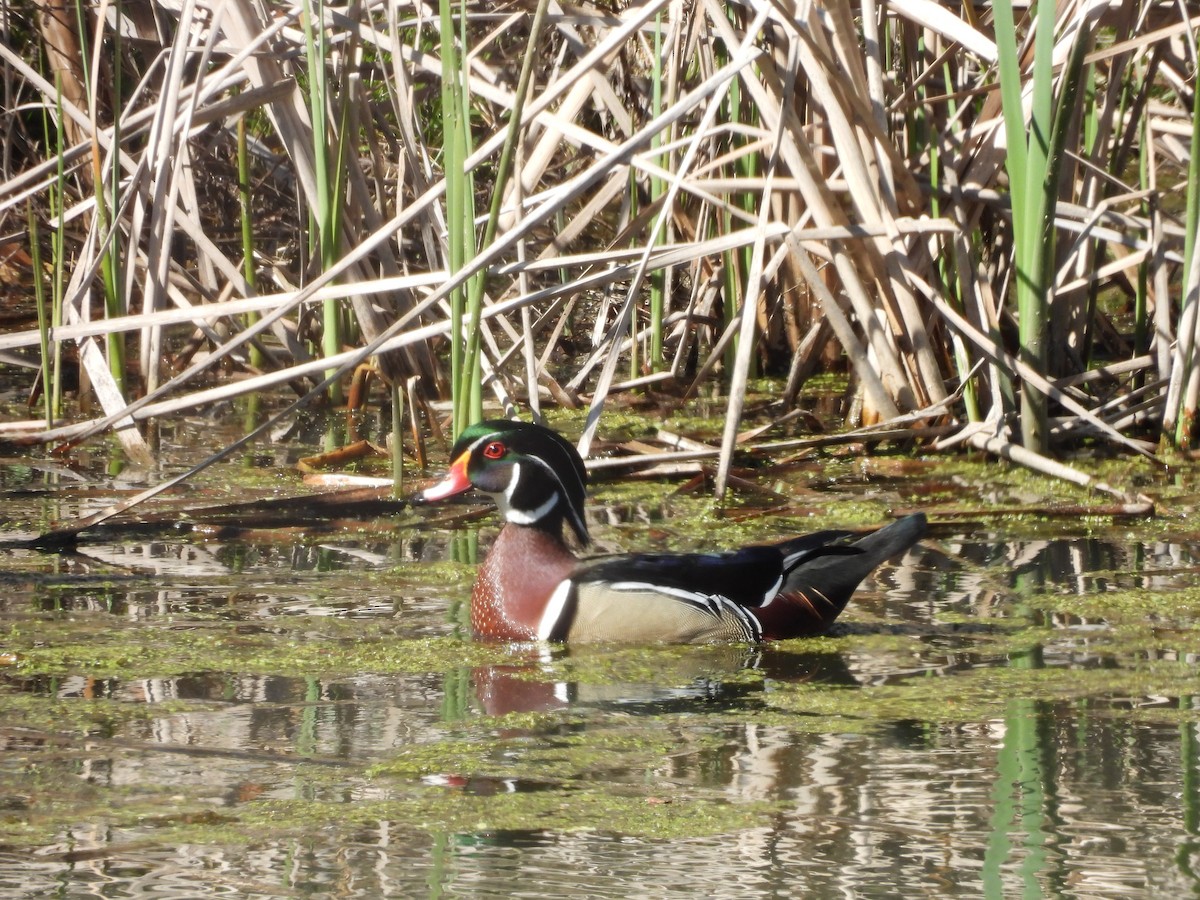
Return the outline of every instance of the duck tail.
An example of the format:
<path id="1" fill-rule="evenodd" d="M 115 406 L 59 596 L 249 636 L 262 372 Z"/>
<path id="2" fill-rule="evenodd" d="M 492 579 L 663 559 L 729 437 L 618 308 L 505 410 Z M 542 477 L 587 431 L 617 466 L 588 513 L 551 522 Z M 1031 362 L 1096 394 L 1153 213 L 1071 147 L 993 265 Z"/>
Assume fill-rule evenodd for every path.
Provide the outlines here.
<path id="1" fill-rule="evenodd" d="M 907 550 L 925 535 L 928 521 L 923 513 L 915 513 L 848 544 L 841 544 L 849 553 L 813 553 L 798 561 L 787 575 L 781 593 L 796 597 L 804 597 L 827 627 L 843 609 L 862 580 L 881 563 Z"/>

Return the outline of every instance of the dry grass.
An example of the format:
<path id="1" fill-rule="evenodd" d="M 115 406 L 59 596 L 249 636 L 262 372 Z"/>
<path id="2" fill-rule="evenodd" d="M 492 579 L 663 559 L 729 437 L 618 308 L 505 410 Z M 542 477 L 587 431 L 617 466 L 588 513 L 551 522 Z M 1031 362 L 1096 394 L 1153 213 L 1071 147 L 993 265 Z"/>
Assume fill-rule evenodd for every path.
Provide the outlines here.
<path id="1" fill-rule="evenodd" d="M 731 395 L 718 484 L 723 489 L 749 377 L 761 369 L 789 375 L 781 416 L 809 373 L 846 361 L 859 396 L 850 425 L 904 420 L 961 424 L 957 439 L 1001 453 L 1021 435 L 1022 393 L 1048 400 L 1047 444 L 1028 448 L 1026 463 L 1087 438 L 1146 453 L 1163 441 L 1190 445 L 1199 390 L 1195 198 L 1187 194 L 1196 73 L 1194 27 L 1176 3 L 1058 4 L 1050 87 L 1025 82 L 1027 106 L 1049 99 L 1062 132 L 1044 225 L 1013 220 L 1004 115 L 992 7 L 898 0 L 889 3 L 657 2 L 621 9 L 546 5 L 546 28 L 530 48 L 531 4 L 453 6 L 455 27 L 467 35 L 461 84 L 471 111 L 466 167 L 479 210 L 502 192 L 493 239 L 477 220 L 466 258 L 451 260 L 443 157 L 438 9 L 404 2 L 325 6 L 326 134 L 313 134 L 302 7 L 273 3 L 269 23 L 250 0 L 89 6 L 82 16 L 49 0 L 38 7 L 8 4 L 1 63 L 7 100 L 0 208 L 5 234 L 27 234 L 27 207 L 37 212 L 47 260 L 56 229 L 65 235 L 62 323 L 53 340 L 77 346 L 86 383 L 104 407 L 100 419 L 26 428 L 29 438 L 59 442 L 119 426 L 135 459 L 147 453 L 131 423 L 285 382 L 315 399 L 335 367 L 339 379 L 372 357 L 387 380 L 417 383 L 427 397 L 445 397 L 450 292 L 483 272 L 479 330 L 484 388 L 508 410 L 556 402 L 590 407 L 585 449 L 613 392 L 648 386 L 683 397 L 705 380 L 721 379 Z M 1043 228 L 1051 286 L 1043 293 L 1048 354 L 1031 358 L 1017 341 L 1016 282 L 1025 275 L 1014 247 L 1026 228 Z M 245 116 L 251 133 L 254 279 L 244 276 L 236 187 L 237 122 Z M 321 157 L 340 174 L 340 218 L 320 236 L 312 213 L 323 207 Z M 320 306 L 336 298 L 347 338 L 341 353 L 322 355 Z M 123 309 L 100 319 L 104 248 L 111 248 Z M 115 379 L 101 338 L 118 334 L 137 364 Z M 493 181 L 511 119 L 518 119 L 512 179 Z M 1018 9 L 1016 60 L 1033 72 L 1032 28 Z M 34 326 L 0 335 L 0 351 L 39 346 Z M 534 52 L 530 95 L 518 107 L 514 87 L 527 52 Z M 322 266 L 318 244 L 334 239 L 336 263 Z M 60 218 L 50 195 L 60 183 L 68 202 Z M 1084 42 L 1080 71 L 1068 67 L 1075 42 Z M 652 317 L 649 296 L 656 283 L 665 301 Z M 654 331 L 662 333 L 662 358 L 650 356 Z"/>

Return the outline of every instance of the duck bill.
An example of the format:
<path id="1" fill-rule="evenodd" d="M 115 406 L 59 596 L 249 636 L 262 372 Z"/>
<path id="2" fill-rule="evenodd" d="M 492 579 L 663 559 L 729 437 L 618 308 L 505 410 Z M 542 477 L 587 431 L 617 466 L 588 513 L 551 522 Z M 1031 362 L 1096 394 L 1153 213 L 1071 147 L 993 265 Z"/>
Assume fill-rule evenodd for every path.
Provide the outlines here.
<path id="1" fill-rule="evenodd" d="M 424 503 L 439 501 L 463 493 L 473 487 L 466 472 L 470 453 L 465 452 L 453 461 L 444 479 L 438 483 L 417 494 L 415 499 Z"/>

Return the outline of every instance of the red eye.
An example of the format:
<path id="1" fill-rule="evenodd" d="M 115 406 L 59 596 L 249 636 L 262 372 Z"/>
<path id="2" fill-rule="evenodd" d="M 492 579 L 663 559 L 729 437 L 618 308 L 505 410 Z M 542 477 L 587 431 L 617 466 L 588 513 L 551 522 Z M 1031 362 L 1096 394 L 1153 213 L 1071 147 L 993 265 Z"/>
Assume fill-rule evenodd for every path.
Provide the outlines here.
<path id="1" fill-rule="evenodd" d="M 482 453 L 488 459 L 496 460 L 502 458 L 506 453 L 506 447 L 501 441 L 493 441 L 484 446 Z"/>

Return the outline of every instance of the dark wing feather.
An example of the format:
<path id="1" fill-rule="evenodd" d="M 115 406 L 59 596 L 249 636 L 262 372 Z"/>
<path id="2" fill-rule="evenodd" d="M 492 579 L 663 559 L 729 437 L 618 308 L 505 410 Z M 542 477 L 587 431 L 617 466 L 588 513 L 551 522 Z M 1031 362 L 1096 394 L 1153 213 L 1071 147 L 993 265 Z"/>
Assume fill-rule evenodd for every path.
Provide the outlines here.
<path id="1" fill-rule="evenodd" d="M 735 551 L 707 554 L 640 554 L 598 558 L 584 562 L 572 577 L 576 583 L 642 583 L 701 594 L 725 596 L 742 606 L 754 607 L 764 603 L 767 592 L 779 584 L 783 573 L 783 554 L 773 546 L 752 546 Z"/>
<path id="2" fill-rule="evenodd" d="M 585 561 L 572 577 L 576 583 L 643 583 L 710 596 L 722 596 L 743 607 L 759 607 L 773 596 L 790 570 L 803 563 L 826 554 L 860 553 L 855 548 L 828 543 L 847 534 L 830 531 L 799 538 L 776 545 L 753 545 L 738 550 L 718 553 L 661 554 L 639 554 L 597 558 Z"/>

